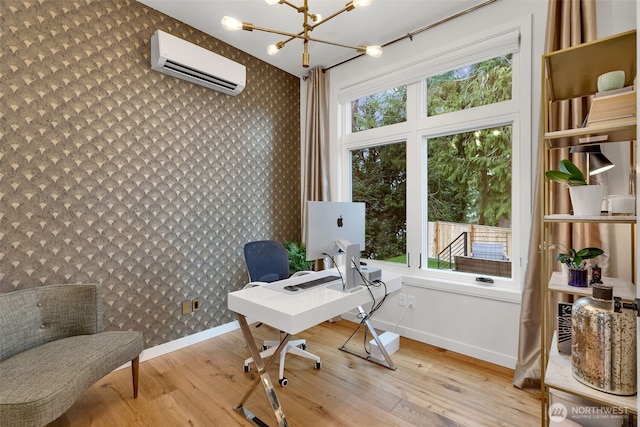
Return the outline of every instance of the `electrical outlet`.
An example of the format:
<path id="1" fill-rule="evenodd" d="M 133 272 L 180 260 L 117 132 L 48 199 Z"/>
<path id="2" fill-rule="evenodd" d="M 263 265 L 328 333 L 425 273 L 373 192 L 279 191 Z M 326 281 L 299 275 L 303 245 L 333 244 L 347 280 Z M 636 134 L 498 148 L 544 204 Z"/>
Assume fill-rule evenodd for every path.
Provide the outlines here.
<path id="1" fill-rule="evenodd" d="M 183 301 L 182 304 L 182 315 L 191 313 L 192 309 L 192 305 L 191 301 Z"/>
<path id="2" fill-rule="evenodd" d="M 201 306 L 199 297 L 197 298 L 192 300 L 192 311 L 194 312 L 199 310 Z"/>
<path id="3" fill-rule="evenodd" d="M 408 296 L 405 294 L 400 293 L 398 296 L 398 302 L 400 307 L 407 307 L 408 301 Z"/>
<path id="4" fill-rule="evenodd" d="M 400 307 L 404 307 L 415 308 L 415 296 L 411 295 L 403 294 L 402 293 L 398 295 L 398 303 Z"/>

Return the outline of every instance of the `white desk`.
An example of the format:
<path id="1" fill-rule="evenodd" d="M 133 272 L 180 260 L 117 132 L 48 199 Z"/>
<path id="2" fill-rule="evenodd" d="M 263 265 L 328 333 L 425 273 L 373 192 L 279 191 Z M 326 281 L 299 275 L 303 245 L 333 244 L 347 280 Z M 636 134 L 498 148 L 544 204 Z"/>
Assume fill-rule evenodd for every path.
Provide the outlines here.
<path id="1" fill-rule="evenodd" d="M 258 286 L 228 293 L 228 308 L 237 313 L 240 326 L 259 373 L 247 392 L 235 409 L 250 421 L 257 425 L 265 425 L 243 406 L 260 381 L 262 382 L 276 417 L 280 426 L 288 426 L 287 422 L 268 374 L 268 369 L 286 345 L 291 336 L 357 307 L 362 312 L 361 305 L 371 302 L 371 296 L 367 287 L 348 293 L 328 288 L 327 284 L 289 294 L 263 286 Z M 247 316 L 285 332 L 279 347 L 267 362 L 262 359 L 247 321 Z M 334 268 L 277 282 L 280 287 L 297 284 L 320 277 L 338 274 Z M 386 286 L 387 295 L 397 292 L 401 289 L 401 276 L 383 272 L 382 279 Z M 396 369 L 367 318 L 366 322 L 388 363 L 383 366 Z M 369 287 L 377 301 L 384 296 L 385 286 Z"/>

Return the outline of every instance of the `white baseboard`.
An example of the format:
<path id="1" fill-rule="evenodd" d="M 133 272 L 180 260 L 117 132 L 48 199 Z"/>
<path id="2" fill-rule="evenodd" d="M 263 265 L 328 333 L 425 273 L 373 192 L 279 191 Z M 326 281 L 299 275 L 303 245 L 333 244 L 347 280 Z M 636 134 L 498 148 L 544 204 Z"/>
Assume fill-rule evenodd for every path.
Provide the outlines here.
<path id="1" fill-rule="evenodd" d="M 229 323 L 222 325 L 175 340 L 146 349 L 144 349 L 140 356 L 140 363 L 192 345 L 224 334 L 239 329 L 239 324 L 237 320 Z M 131 367 L 130 363 L 126 363 L 115 370 Z"/>
<path id="2" fill-rule="evenodd" d="M 452 351 L 512 369 L 516 367 L 516 359 L 511 356 L 494 352 L 489 350 L 420 331 L 407 328 L 371 318 L 372 326 L 382 330 L 395 332 L 404 337 Z M 140 362 L 146 361 L 220 335 L 239 329 L 237 320 L 223 325 L 144 350 L 140 357 Z M 346 313 L 343 317 L 346 320 L 357 321 Z M 116 369 L 130 368 L 130 362 Z"/>
<path id="3" fill-rule="evenodd" d="M 372 324 L 378 329 L 392 331 L 404 337 L 458 353 L 511 369 L 515 369 L 517 361 L 515 357 L 465 343 L 449 339 L 445 337 L 427 333 L 420 331 L 396 325 L 386 322 L 377 321 L 372 319 Z"/>

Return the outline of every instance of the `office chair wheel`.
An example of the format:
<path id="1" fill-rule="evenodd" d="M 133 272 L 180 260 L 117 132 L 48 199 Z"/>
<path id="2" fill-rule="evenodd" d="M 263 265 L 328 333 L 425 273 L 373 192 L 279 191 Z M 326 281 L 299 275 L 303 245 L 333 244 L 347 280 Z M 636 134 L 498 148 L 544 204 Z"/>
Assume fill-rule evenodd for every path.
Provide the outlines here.
<path id="1" fill-rule="evenodd" d="M 265 345 L 262 345 L 261 347 L 261 351 L 265 351 L 269 349 L 269 347 Z"/>
<path id="2" fill-rule="evenodd" d="M 315 362 L 315 369 L 320 369 L 321 367 L 321 362 Z"/>
<path id="3" fill-rule="evenodd" d="M 248 365 L 244 365 L 243 368 L 243 372 L 245 372 L 245 373 L 250 371 L 250 366 Z"/>
<path id="4" fill-rule="evenodd" d="M 288 384 L 288 379 L 285 377 L 281 378 L 283 379 L 279 379 L 279 383 L 282 387 L 286 387 Z"/>
<path id="5" fill-rule="evenodd" d="M 306 350 L 307 347 L 305 343 L 301 344 L 300 344 L 299 348 L 303 349 L 301 350 Z"/>

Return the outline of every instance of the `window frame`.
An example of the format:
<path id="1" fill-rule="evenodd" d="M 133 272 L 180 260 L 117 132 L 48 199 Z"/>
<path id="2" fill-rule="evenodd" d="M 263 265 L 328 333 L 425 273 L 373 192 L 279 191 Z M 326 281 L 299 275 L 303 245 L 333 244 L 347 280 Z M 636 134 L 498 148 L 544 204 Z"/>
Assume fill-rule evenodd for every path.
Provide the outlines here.
<path id="1" fill-rule="evenodd" d="M 527 100 L 531 99 L 531 23 L 529 17 L 506 24 L 502 27 L 475 37 L 471 37 L 423 56 L 422 60 L 413 58 L 413 79 L 417 68 L 424 70 L 418 82 L 406 83 L 406 64 L 397 66 L 395 72 L 386 70 L 383 77 L 360 76 L 361 80 L 339 89 L 337 109 L 340 194 L 343 200 L 351 200 L 351 171 L 350 150 L 407 140 L 407 192 L 407 265 L 370 259 L 371 264 L 402 273 L 407 280 L 432 288 L 478 295 L 492 295 L 503 298 L 500 291 L 521 292 L 524 280 L 522 265 L 526 265 L 532 206 L 531 154 L 532 140 L 531 117 L 532 107 Z M 426 184 L 426 151 L 423 141 L 423 136 L 434 137 L 483 128 L 512 125 L 512 278 L 493 277 L 495 282 L 491 287 L 475 282 L 478 274 L 450 271 L 439 271 L 426 268 L 427 244 L 425 215 L 427 199 Z M 425 88 L 426 78 L 458 67 L 475 63 L 506 53 L 513 53 L 512 96 L 510 100 L 431 117 L 426 116 Z M 386 88 L 398 86 L 404 80 L 407 87 L 407 121 L 389 126 L 351 133 L 349 100 L 380 92 Z M 513 32 L 518 31 L 519 47 L 516 51 L 500 51 L 495 48 L 507 44 L 494 42 Z M 458 52 L 468 52 L 476 48 L 473 55 L 466 58 Z M 425 259 L 425 268 L 419 268 L 420 256 Z M 483 40 L 490 47 L 482 52 Z M 420 67 L 414 64 L 423 63 Z"/>

